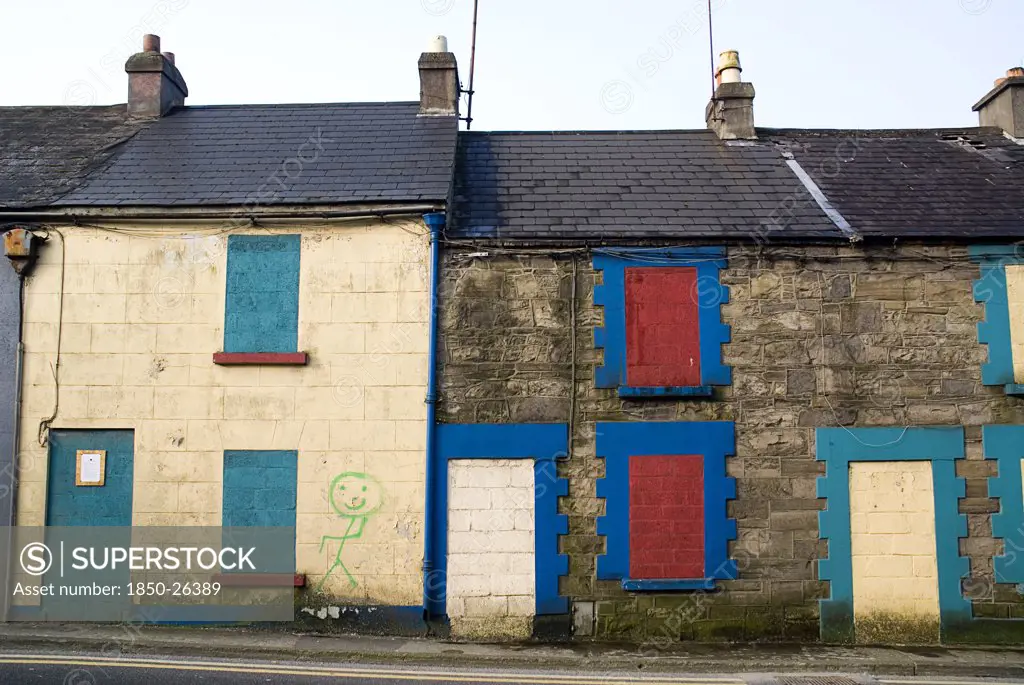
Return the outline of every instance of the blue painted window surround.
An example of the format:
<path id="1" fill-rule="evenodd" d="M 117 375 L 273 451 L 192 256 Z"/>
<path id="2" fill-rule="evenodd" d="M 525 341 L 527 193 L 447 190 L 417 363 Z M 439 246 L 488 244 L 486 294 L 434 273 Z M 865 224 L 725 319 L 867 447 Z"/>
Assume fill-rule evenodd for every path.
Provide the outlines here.
<path id="1" fill-rule="evenodd" d="M 1011 265 L 1024 264 L 1024 247 L 1017 245 L 978 245 L 968 248 L 971 260 L 980 264 L 980 277 L 973 283 L 974 300 L 984 306 L 984 320 L 978 324 L 978 342 L 988 346 L 988 362 L 982 366 L 982 381 L 984 385 L 1003 386 L 1007 395 L 1024 395 L 1024 385 L 1016 383 L 1014 376 L 1008 297 L 1005 267 Z"/>
<path id="2" fill-rule="evenodd" d="M 609 422 L 596 424 L 596 455 L 606 461 L 606 477 L 597 480 L 597 496 L 606 499 L 606 514 L 597 518 L 597 533 L 606 537 L 606 553 L 597 557 L 597 578 L 603 580 L 620 580 L 624 589 L 632 591 L 713 590 L 717 581 L 737 578 L 737 563 L 728 557 L 728 541 L 737 539 L 736 521 L 727 517 L 727 501 L 736 497 L 735 479 L 726 475 L 726 458 L 735 453 L 735 424 L 731 422 Z M 674 455 L 701 455 L 704 466 L 704 526 L 705 578 L 661 580 L 629 578 L 630 561 L 630 485 L 629 462 L 631 456 Z"/>
<path id="3" fill-rule="evenodd" d="M 527 458 L 534 459 L 536 616 L 568 614 L 568 599 L 559 595 L 558 587 L 559 577 L 568 574 L 568 556 L 558 553 L 558 536 L 568 534 L 568 515 L 558 513 L 558 497 L 568 495 L 568 481 L 557 476 L 556 461 L 566 455 L 568 444 L 568 428 L 566 424 L 437 424 L 437 458 L 430 467 L 434 469 L 434 510 L 426 513 L 435 520 L 433 547 L 437 564 L 428 583 L 427 612 L 432 616 L 446 615 L 447 536 L 448 532 L 448 462 L 452 459 L 504 459 Z"/>
<path id="4" fill-rule="evenodd" d="M 604 362 L 595 371 L 595 386 L 599 388 L 617 388 L 621 397 L 709 397 L 713 395 L 713 386 L 731 385 L 731 368 L 722 363 L 722 345 L 730 341 L 730 327 L 722 322 L 720 308 L 729 298 L 729 288 L 720 284 L 719 271 L 727 266 L 725 247 L 688 247 L 684 248 L 602 248 L 594 251 L 593 268 L 602 273 L 603 283 L 594 288 L 594 304 L 604 309 L 604 325 L 595 329 L 595 346 L 604 350 Z M 700 363 L 701 376 L 700 385 L 684 387 L 630 387 L 627 382 L 626 285 L 626 269 L 630 267 L 659 267 L 695 267 L 697 275 Z"/>
<path id="5" fill-rule="evenodd" d="M 1004 539 L 1004 553 L 994 559 L 995 578 L 997 583 L 1024 583 L 1024 494 L 1022 488 L 1021 461 L 1024 457 L 1024 425 L 992 425 L 983 427 L 983 451 L 986 459 L 995 460 L 998 464 L 998 474 L 988 479 L 989 497 L 1000 497 L 1000 511 L 992 516 L 993 536 Z"/>
<path id="6" fill-rule="evenodd" d="M 297 353 L 301 237 L 297 235 L 231 235 L 228 239 L 224 345 L 224 351 L 228 353 Z"/>
<path id="7" fill-rule="evenodd" d="M 969 572 L 969 560 L 959 554 L 959 538 L 967 536 L 967 517 L 959 512 L 959 499 L 966 495 L 965 480 L 956 476 L 955 461 L 965 457 L 963 427 L 909 427 L 902 428 L 817 428 L 816 433 L 817 460 L 826 462 L 826 473 L 817 480 L 817 497 L 827 499 L 826 509 L 819 513 L 819 537 L 828 540 L 828 558 L 818 560 L 818 578 L 830 582 L 831 596 L 820 601 L 820 627 L 822 640 L 828 642 L 848 642 L 854 639 L 853 610 L 853 582 L 850 515 L 849 466 L 851 462 L 932 461 L 940 623 L 942 635 L 973 620 L 971 604 L 961 593 L 961 580 Z"/>

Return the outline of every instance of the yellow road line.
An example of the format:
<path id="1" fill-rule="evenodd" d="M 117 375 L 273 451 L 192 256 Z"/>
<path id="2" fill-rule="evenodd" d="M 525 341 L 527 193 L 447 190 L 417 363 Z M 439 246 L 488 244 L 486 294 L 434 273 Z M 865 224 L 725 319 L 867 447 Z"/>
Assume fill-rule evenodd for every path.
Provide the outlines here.
<path id="1" fill-rule="evenodd" d="M 1021 681 L 999 681 L 981 676 L 974 680 L 935 680 L 913 679 L 894 680 L 892 679 L 878 679 L 878 683 L 884 683 L 892 685 L 1021 685 Z"/>
<path id="2" fill-rule="evenodd" d="M 40 657 L 19 655 L 0 657 L 0 664 L 35 665 L 62 665 L 101 668 L 105 666 L 116 668 L 155 669 L 172 669 L 204 672 L 220 672 L 349 678 L 438 681 L 497 683 L 541 683 L 545 685 L 606 685 L 614 683 L 634 683 L 646 685 L 743 685 L 742 680 L 704 679 L 670 680 L 627 677 L 580 677 L 524 674 L 517 676 L 506 676 L 483 673 L 395 670 L 379 670 L 344 668 L 333 669 L 293 667 L 270 667 L 245 664 L 234 665 L 187 661 L 151 660 L 136 660 L 128 661 L 111 658 L 86 659 L 69 657 Z"/>

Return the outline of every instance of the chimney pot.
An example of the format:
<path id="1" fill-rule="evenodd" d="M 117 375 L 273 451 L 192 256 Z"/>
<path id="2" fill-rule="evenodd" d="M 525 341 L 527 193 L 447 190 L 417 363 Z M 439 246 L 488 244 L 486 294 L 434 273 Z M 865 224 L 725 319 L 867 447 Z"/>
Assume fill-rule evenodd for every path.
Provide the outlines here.
<path id="1" fill-rule="evenodd" d="M 429 53 L 448 53 L 448 42 L 446 36 L 442 35 L 437 35 L 430 40 L 427 51 Z"/>
<path id="2" fill-rule="evenodd" d="M 741 66 L 738 51 L 728 50 L 720 54 L 715 76 L 716 88 L 714 96 L 706 109 L 706 120 L 708 128 L 713 131 L 723 140 L 757 139 L 753 110 L 755 91 L 752 84 L 741 81 Z"/>
<path id="3" fill-rule="evenodd" d="M 728 50 L 720 53 L 715 75 L 717 84 L 728 83 L 737 83 L 741 82 L 741 75 L 742 69 L 738 51 L 732 50 Z"/>
<path id="4" fill-rule="evenodd" d="M 184 79 L 175 65 L 175 57 L 173 53 L 160 53 L 160 37 L 148 33 L 143 39 L 143 52 L 137 53 L 128 58 L 124 69 L 129 74 L 128 115 L 136 117 L 159 118 L 167 114 L 176 107 L 183 106 L 188 92 Z"/>
<path id="5" fill-rule="evenodd" d="M 994 83 L 994 87 L 972 108 L 979 113 L 980 125 L 1000 128 L 1014 138 L 1024 138 L 1024 67 L 1014 67 L 1006 71 L 1006 77 L 997 79 Z"/>
<path id="6" fill-rule="evenodd" d="M 457 63 L 454 53 L 448 52 L 447 39 L 443 36 L 436 36 L 430 40 L 428 51 L 421 54 L 418 64 L 421 84 L 419 115 L 424 116 L 458 116 L 460 90 Z"/>

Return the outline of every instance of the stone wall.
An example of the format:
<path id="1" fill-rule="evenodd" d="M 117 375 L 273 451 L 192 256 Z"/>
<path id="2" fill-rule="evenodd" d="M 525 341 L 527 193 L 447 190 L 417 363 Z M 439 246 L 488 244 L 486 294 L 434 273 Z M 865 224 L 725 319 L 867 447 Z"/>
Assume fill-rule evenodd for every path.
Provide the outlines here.
<path id="1" fill-rule="evenodd" d="M 730 247 L 722 281 L 731 288 L 731 302 L 722 307 L 723 319 L 732 326 L 732 343 L 724 347 L 724 362 L 733 367 L 733 386 L 718 389 L 714 400 L 619 399 L 614 389 L 594 389 L 594 327 L 603 315 L 591 305 L 595 275 L 587 252 L 577 253 L 575 395 L 571 402 L 573 254 L 488 252 L 486 247 L 447 249 L 441 298 L 442 380 L 439 420 L 447 422 L 567 422 L 574 407 L 571 459 L 558 466 L 571 485 L 560 511 L 569 515 L 570 531 L 560 542 L 570 559 L 570 573 L 561 582 L 561 592 L 576 602 L 596 602 L 596 636 L 655 641 L 686 639 L 818 639 L 818 599 L 828 595 L 828 584 L 817 580 L 815 560 L 827 556 L 827 543 L 818 539 L 816 481 L 823 465 L 815 460 L 814 428 L 838 426 L 965 425 L 968 457 L 956 465 L 958 475 L 966 478 L 968 496 L 959 503 L 968 520 L 970 536 L 960 541 L 961 553 L 971 558 L 971 578 L 964 581 L 965 592 L 974 599 L 976 617 L 1024 617 L 1024 610 L 1013 585 L 992 586 L 992 558 L 1003 546 L 991 536 L 990 515 L 999 505 L 987 497 L 987 477 L 995 473 L 995 464 L 981 460 L 981 424 L 1024 422 L 1024 402 L 980 384 L 980 368 L 987 351 L 976 340 L 976 324 L 984 313 L 971 294 L 978 267 L 967 260 L 966 248 L 917 245 L 901 247 Z M 739 580 L 722 582 L 723 593 L 706 595 L 625 593 L 617 582 L 596 581 L 595 560 L 605 547 L 594 523 L 605 507 L 595 492 L 595 480 L 604 474 L 604 463 L 593 455 L 595 421 L 735 420 L 738 454 L 728 460 L 728 473 L 737 478 L 738 498 L 727 509 L 738 525 L 738 539 L 729 549 L 739 561 Z"/>

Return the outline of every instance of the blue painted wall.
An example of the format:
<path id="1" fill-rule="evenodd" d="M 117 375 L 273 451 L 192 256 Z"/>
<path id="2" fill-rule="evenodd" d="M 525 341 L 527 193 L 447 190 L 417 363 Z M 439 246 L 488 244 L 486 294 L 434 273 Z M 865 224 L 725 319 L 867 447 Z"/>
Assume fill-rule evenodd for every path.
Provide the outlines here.
<path id="1" fill-rule="evenodd" d="M 299 280 L 301 241 L 299 235 L 233 235 L 228 238 L 224 352 L 297 352 Z"/>
<path id="2" fill-rule="evenodd" d="M 224 456 L 223 504 L 222 525 L 226 527 L 273 526 L 294 528 L 296 520 L 297 478 L 297 451 L 225 451 Z"/>
<path id="3" fill-rule="evenodd" d="M 132 526 L 133 469 L 134 463 L 134 432 L 129 430 L 67 430 L 53 429 L 49 435 L 49 461 L 46 524 L 50 526 Z M 106 450 L 105 483 L 101 486 L 75 486 L 77 451 L 84 449 Z"/>

